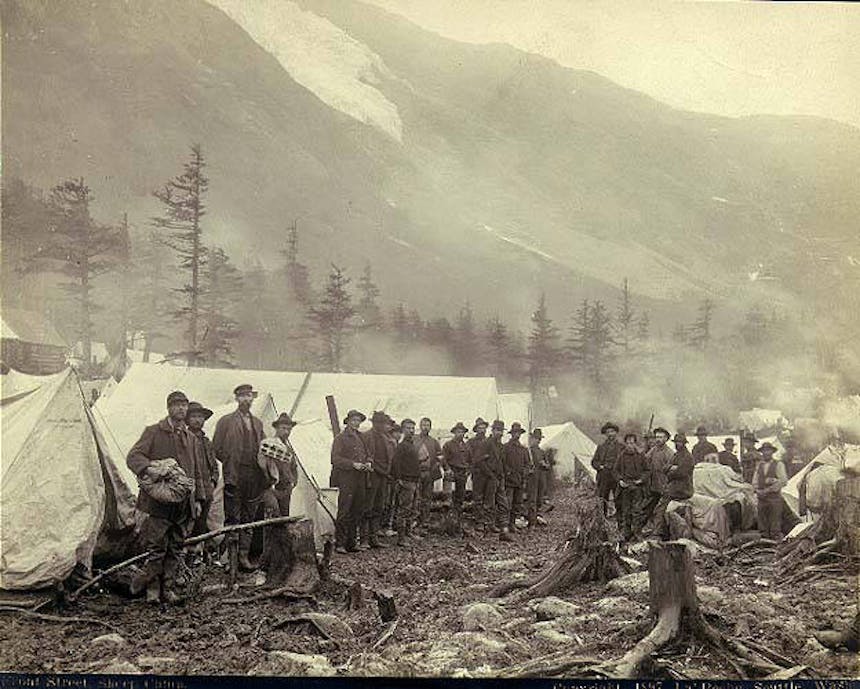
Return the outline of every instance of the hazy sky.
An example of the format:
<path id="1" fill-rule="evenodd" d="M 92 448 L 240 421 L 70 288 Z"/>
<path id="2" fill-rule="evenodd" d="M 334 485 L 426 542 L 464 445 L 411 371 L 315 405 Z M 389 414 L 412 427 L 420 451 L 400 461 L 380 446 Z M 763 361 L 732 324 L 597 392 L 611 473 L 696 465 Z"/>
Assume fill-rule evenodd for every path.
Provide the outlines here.
<path id="1" fill-rule="evenodd" d="M 563 65 L 591 70 L 676 107 L 731 115 L 766 113 L 822 115 L 860 126 L 860 4 L 838 3 L 705 2 L 662 0 L 624 2 L 605 0 L 366 0 L 401 15 L 430 30 L 455 39 L 472 42 L 504 42 L 554 59 Z"/>

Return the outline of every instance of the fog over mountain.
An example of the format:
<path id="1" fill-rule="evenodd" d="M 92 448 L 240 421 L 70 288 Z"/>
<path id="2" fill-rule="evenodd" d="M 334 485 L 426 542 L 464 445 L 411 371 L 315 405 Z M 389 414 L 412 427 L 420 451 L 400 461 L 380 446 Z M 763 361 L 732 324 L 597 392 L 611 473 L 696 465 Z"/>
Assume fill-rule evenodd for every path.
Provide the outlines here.
<path id="1" fill-rule="evenodd" d="M 127 210 L 133 227 L 144 228 L 157 207 L 150 192 L 178 170 L 191 142 L 200 142 L 208 158 L 210 183 L 205 233 L 237 256 L 275 266 L 288 226 L 297 219 L 305 258 L 317 270 L 336 260 L 356 274 L 367 259 L 373 260 L 384 300 L 403 298 L 429 314 L 454 312 L 467 296 L 481 312 L 499 311 L 523 325 L 542 290 L 558 316 L 569 314 L 583 296 L 613 299 L 624 276 L 637 300 L 660 320 L 708 296 L 739 311 L 755 300 L 792 309 L 839 310 L 828 286 L 860 260 L 856 220 L 860 211 L 860 129 L 825 119 L 766 116 L 731 118 L 679 111 L 591 72 L 574 70 L 503 44 L 475 45 L 443 38 L 377 7 L 350 0 L 304 0 L 266 4 L 266 11 L 250 13 L 241 0 L 125 2 L 3 2 L 4 173 L 45 188 L 68 176 L 85 175 L 95 194 L 94 214 L 107 221 Z"/>

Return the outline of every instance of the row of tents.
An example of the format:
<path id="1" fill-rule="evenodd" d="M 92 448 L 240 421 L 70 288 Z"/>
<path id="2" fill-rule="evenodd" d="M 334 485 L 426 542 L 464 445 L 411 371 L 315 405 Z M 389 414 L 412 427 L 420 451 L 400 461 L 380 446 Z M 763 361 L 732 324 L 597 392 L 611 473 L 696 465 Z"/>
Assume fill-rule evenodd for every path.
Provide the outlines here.
<path id="1" fill-rule="evenodd" d="M 93 561 L 115 560 L 130 554 L 141 517 L 135 508 L 138 481 L 125 464 L 125 457 L 145 426 L 156 422 L 166 414 L 165 402 L 168 392 L 179 389 L 216 412 L 206 425 L 211 435 L 219 418 L 235 409 L 232 391 L 238 383 L 250 382 L 260 393 L 252 408 L 267 429 L 280 412 L 287 411 L 300 423 L 290 436 L 300 461 L 299 482 L 294 491 L 290 511 L 313 518 L 318 545 L 333 533 L 338 491 L 328 487 L 332 433 L 325 396 L 334 396 L 338 409 L 382 410 L 395 418 L 428 416 L 434 421 L 434 434 L 443 440 L 457 421 L 469 422 L 478 417 L 532 425 L 532 405 L 529 393 L 501 394 L 493 378 L 340 374 L 176 367 L 150 363 L 133 363 L 121 382 L 105 385 L 92 408 L 73 368 L 50 376 L 30 376 L 13 370 L 2 376 L 0 415 L 2 426 L 2 512 L 0 526 L 0 589 L 33 589 L 65 580 L 77 566 L 89 571 Z M 543 447 L 555 449 L 559 477 L 572 477 L 578 468 L 593 475 L 589 462 L 596 445 L 572 423 L 544 427 Z M 217 508 L 212 511 L 210 527 L 217 528 L 224 514 Z"/>

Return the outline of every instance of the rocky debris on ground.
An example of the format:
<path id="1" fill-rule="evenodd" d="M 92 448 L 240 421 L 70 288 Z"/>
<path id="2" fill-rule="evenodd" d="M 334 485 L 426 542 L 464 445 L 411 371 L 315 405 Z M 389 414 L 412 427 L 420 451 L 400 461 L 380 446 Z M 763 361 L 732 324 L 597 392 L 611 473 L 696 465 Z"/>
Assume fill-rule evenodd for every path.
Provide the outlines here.
<path id="1" fill-rule="evenodd" d="M 427 569 L 434 580 L 442 581 L 465 580 L 470 578 L 470 573 L 468 567 L 463 563 L 448 557 L 443 557 L 428 563 Z"/>
<path id="2" fill-rule="evenodd" d="M 143 674 L 140 668 L 129 661 L 119 658 L 115 658 L 100 666 L 89 670 L 95 674 L 116 674 L 120 675 L 139 674 Z"/>
<path id="3" fill-rule="evenodd" d="M 530 606 L 533 610 L 538 621 L 550 620 L 558 618 L 573 617 L 580 613 L 581 608 L 577 605 L 554 596 L 550 596 L 545 598 L 532 601 Z"/>
<path id="4" fill-rule="evenodd" d="M 412 677 L 416 675 L 417 669 L 414 665 L 398 658 L 391 658 L 375 653 L 362 653 L 356 657 L 352 658 L 346 668 L 347 673 L 351 676 L 378 677 Z"/>
<path id="5" fill-rule="evenodd" d="M 480 676 L 491 674 L 494 669 L 515 663 L 515 657 L 511 654 L 508 641 L 491 633 L 466 631 L 459 632 L 437 641 L 425 652 L 419 655 L 421 670 L 421 674 L 433 676 L 449 676 L 457 674 L 461 676 Z"/>
<path id="6" fill-rule="evenodd" d="M 485 565 L 488 569 L 499 571 L 516 570 L 524 568 L 525 564 L 522 558 L 512 558 L 514 559 L 496 560 L 491 560 L 486 562 Z"/>
<path id="7" fill-rule="evenodd" d="M 336 675 L 336 670 L 325 655 L 296 653 L 288 651 L 271 651 L 266 654 L 265 658 L 251 669 L 247 674 L 253 676 L 295 676 L 318 677 L 328 677 Z"/>
<path id="8" fill-rule="evenodd" d="M 628 613 L 634 605 L 630 598 L 619 596 L 609 596 L 599 599 L 593 603 L 593 607 L 598 611 L 604 614 Z"/>
<path id="9" fill-rule="evenodd" d="M 649 589 L 649 576 L 647 571 L 636 572 L 610 580 L 607 584 L 607 590 L 629 597 L 636 597 L 647 596 Z"/>
<path id="10" fill-rule="evenodd" d="M 95 637 L 90 643 L 91 646 L 106 646 L 121 647 L 126 645 L 127 643 L 126 639 L 116 632 Z"/>
<path id="11" fill-rule="evenodd" d="M 721 607 L 726 601 L 726 597 L 721 590 L 713 586 L 705 585 L 697 585 L 697 592 L 699 600 L 703 604 L 715 607 Z"/>
<path id="12" fill-rule="evenodd" d="M 398 570 L 396 577 L 398 582 L 402 584 L 414 584 L 425 580 L 427 576 L 426 570 L 416 565 L 407 564 Z"/>
<path id="13" fill-rule="evenodd" d="M 308 623 L 320 631 L 328 638 L 336 640 L 341 640 L 351 638 L 355 635 L 349 624 L 336 615 L 325 613 L 311 612 L 307 612 L 291 618 L 287 618 L 281 621 L 281 625 L 286 625 Z"/>
<path id="14" fill-rule="evenodd" d="M 462 615 L 462 625 L 464 630 L 468 632 L 498 629 L 502 625 L 504 618 L 498 607 L 492 604 L 486 603 L 473 603 L 464 609 Z"/>
<path id="15" fill-rule="evenodd" d="M 536 631 L 535 635 L 538 637 L 555 645 L 563 645 L 576 643 L 576 640 L 572 637 L 564 633 L 551 628 Z"/>
<path id="16" fill-rule="evenodd" d="M 177 663 L 178 662 L 176 658 L 168 656 L 138 656 L 135 660 L 135 664 L 146 671 L 166 668 Z"/>

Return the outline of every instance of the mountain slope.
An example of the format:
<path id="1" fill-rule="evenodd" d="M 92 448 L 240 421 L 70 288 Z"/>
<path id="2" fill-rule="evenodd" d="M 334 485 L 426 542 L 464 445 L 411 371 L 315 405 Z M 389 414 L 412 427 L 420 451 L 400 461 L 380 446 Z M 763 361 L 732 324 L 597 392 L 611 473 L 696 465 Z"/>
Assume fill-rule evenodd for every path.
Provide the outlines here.
<path id="1" fill-rule="evenodd" d="M 583 296 L 610 297 L 625 275 L 643 303 L 663 314 L 705 294 L 732 300 L 768 298 L 793 303 L 808 287 L 810 245 L 823 255 L 855 240 L 853 221 L 860 210 L 860 131 L 817 119 L 752 118 L 732 119 L 681 112 L 587 72 L 575 71 L 504 45 L 473 46 L 444 39 L 376 8 L 347 0 L 287 1 L 261 26 L 243 28 L 233 20 L 242 3 L 217 0 L 230 14 L 201 1 L 132 3 L 4 1 L 4 172 L 47 186 L 68 175 L 86 174 L 104 211 L 114 216 L 127 209 L 139 228 L 156 209 L 148 193 L 179 169 L 189 143 L 199 140 L 208 156 L 211 182 L 206 232 L 215 241 L 274 266 L 286 226 L 298 217 L 304 251 L 318 270 L 334 259 L 355 270 L 372 259 L 385 297 L 406 299 L 430 314 L 454 312 L 466 294 L 481 311 L 497 311 L 523 323 L 542 289 L 561 313 Z M 751 283 L 749 275 L 764 274 L 777 279 Z"/>

